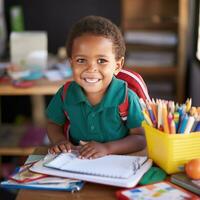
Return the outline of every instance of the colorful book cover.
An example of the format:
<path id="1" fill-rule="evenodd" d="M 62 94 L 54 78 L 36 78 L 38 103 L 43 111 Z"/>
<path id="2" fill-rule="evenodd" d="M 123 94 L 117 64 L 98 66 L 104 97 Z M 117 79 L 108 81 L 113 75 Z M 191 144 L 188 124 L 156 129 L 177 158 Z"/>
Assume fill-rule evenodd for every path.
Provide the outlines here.
<path id="1" fill-rule="evenodd" d="M 122 190 L 116 192 L 116 195 L 119 200 L 200 200 L 200 198 L 197 196 L 175 185 L 165 181 L 157 183 L 156 183 L 139 187 L 137 187 L 132 189 Z"/>
<path id="2" fill-rule="evenodd" d="M 10 176 L 9 175 L 9 180 L 12 180 L 18 183 L 24 183 L 29 182 L 43 178 L 49 176 L 47 175 L 43 175 L 45 174 L 31 172 L 29 169 L 33 164 L 34 163 L 29 163 L 31 164 L 26 164 L 15 170 L 15 173 Z"/>
<path id="3" fill-rule="evenodd" d="M 15 171 L 9 178 L 9 179 L 0 183 L 0 187 L 6 188 L 9 189 L 21 189 L 42 190 L 61 190 L 73 192 L 71 191 L 77 191 L 81 190 L 84 184 L 84 182 L 80 180 L 65 178 L 55 176 L 51 176 L 39 173 L 31 172 L 29 169 L 36 161 L 42 159 L 40 158 L 45 156 L 34 155 L 30 155 L 24 166 L 18 167 L 17 167 Z"/>

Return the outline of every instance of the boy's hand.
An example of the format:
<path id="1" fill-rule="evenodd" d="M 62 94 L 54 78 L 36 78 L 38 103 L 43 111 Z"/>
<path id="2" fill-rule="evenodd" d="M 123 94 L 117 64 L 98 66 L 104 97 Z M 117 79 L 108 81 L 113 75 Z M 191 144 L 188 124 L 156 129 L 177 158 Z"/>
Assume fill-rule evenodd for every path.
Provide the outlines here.
<path id="1" fill-rule="evenodd" d="M 68 141 L 66 140 L 64 141 L 62 141 L 55 144 L 53 146 L 48 149 L 48 152 L 52 154 L 55 154 L 63 152 L 63 153 L 70 152 L 72 151 L 70 150 L 74 150 L 77 148 Z"/>
<path id="2" fill-rule="evenodd" d="M 102 143 L 97 143 L 99 142 L 91 141 L 93 142 L 88 142 L 80 146 L 79 145 L 79 150 L 80 158 L 92 159 L 104 156 L 108 154 L 108 149 L 106 145 Z"/>

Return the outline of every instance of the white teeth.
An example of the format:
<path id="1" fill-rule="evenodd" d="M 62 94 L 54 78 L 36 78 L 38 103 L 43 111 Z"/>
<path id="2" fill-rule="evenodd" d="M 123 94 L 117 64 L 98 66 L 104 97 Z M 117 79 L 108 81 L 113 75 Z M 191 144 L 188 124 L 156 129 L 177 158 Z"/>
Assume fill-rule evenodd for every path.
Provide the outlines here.
<path id="1" fill-rule="evenodd" d="M 91 83 L 95 83 L 99 81 L 99 79 L 95 79 L 85 78 L 85 81 Z"/>

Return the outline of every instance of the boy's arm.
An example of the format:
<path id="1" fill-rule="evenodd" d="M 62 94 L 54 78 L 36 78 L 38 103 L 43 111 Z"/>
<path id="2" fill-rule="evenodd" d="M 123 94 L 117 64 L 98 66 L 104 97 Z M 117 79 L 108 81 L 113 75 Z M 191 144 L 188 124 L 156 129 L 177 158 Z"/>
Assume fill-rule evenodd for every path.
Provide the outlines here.
<path id="1" fill-rule="evenodd" d="M 79 151 L 80 151 L 80 157 L 85 158 L 95 158 L 103 156 L 110 154 L 126 154 L 136 152 L 141 150 L 145 148 L 146 146 L 146 142 L 143 128 L 133 128 L 135 129 L 130 129 L 129 134 L 129 135 L 122 139 L 115 141 L 105 143 L 101 143 L 93 141 L 83 144 Z"/>
<path id="2" fill-rule="evenodd" d="M 47 134 L 50 141 L 53 145 L 65 140 L 67 139 L 64 136 L 63 130 L 63 126 L 60 126 L 55 123 L 51 121 L 48 121 L 47 126 Z"/>
<path id="3" fill-rule="evenodd" d="M 105 144 L 107 147 L 109 154 L 125 154 L 139 151 L 145 148 L 146 146 L 146 141 L 144 133 L 144 129 L 141 127 L 139 128 L 134 128 L 129 130 L 129 135 L 124 138 L 119 140 L 106 143 Z"/>
<path id="4" fill-rule="evenodd" d="M 72 150 L 70 149 L 75 149 L 75 148 L 65 137 L 63 131 L 63 126 L 60 126 L 55 123 L 51 121 L 48 121 L 47 127 L 47 131 L 48 137 L 52 145 L 49 149 L 49 152 L 52 153 L 69 152 Z"/>

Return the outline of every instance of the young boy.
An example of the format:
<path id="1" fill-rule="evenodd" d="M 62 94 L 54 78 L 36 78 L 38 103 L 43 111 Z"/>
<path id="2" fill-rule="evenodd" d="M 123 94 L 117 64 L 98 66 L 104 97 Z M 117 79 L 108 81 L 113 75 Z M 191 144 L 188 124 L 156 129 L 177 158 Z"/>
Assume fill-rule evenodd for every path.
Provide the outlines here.
<path id="1" fill-rule="evenodd" d="M 69 152 L 72 150 L 78 150 L 81 158 L 87 158 L 91 159 L 103 156 L 109 154 L 125 154 L 141 150 L 146 147 L 144 132 L 140 125 L 143 120 L 143 116 L 141 112 L 137 95 L 128 88 L 128 94 L 129 108 L 126 123 L 120 117 L 118 107 L 124 100 L 126 87 L 125 82 L 114 77 L 121 69 L 124 63 L 125 47 L 124 41 L 120 30 L 109 20 L 105 18 L 97 16 L 87 16 L 76 23 L 70 34 L 67 45 L 67 52 L 72 68 L 74 80 L 70 84 L 63 102 L 62 97 L 63 86 L 61 87 L 51 101 L 47 109 L 47 116 L 49 120 L 47 128 L 49 138 L 53 146 L 49 149 L 49 153 Z M 66 140 L 64 135 L 63 128 L 66 120 L 66 116 L 64 112 L 66 112 L 70 121 L 70 141 Z"/>

